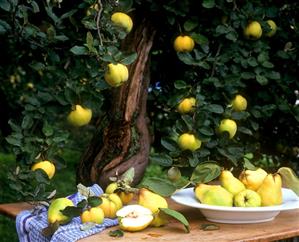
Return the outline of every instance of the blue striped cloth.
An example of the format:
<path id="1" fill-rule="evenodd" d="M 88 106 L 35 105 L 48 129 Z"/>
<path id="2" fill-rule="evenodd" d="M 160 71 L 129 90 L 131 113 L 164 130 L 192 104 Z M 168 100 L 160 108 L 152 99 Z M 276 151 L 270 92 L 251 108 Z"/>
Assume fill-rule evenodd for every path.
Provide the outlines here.
<path id="1" fill-rule="evenodd" d="M 109 227 L 117 225 L 118 223 L 117 219 L 111 219 L 105 218 L 103 223 L 95 225 L 89 229 L 85 230 L 82 230 L 82 225 L 80 217 L 76 217 L 72 219 L 70 223 L 63 225 L 59 226 L 58 230 L 51 237 L 47 237 L 43 236 L 41 232 L 44 228 L 48 226 L 47 215 L 47 207 L 43 207 L 35 211 L 31 211 L 27 210 L 23 211 L 17 215 L 16 220 L 16 227 L 19 239 L 20 242 L 73 242 L 86 237 L 100 232 Z M 72 200 L 75 205 L 83 199 L 86 198 L 79 193 L 74 194 L 67 197 Z M 104 192 L 97 184 L 90 187 L 90 189 L 94 194 L 98 196 Z"/>

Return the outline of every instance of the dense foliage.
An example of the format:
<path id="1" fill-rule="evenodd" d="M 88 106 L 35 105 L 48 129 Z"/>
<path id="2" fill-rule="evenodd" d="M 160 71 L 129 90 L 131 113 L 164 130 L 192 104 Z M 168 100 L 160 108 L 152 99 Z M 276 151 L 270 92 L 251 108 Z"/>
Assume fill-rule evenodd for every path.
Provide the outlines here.
<path id="1" fill-rule="evenodd" d="M 11 128 L 2 127 L 3 136 L 2 145 L 15 154 L 20 167 L 9 177 L 13 182 L 12 188 L 22 192 L 25 197 L 36 197 L 43 192 L 48 181 L 42 174 L 36 173 L 31 185 L 36 188 L 34 192 L 27 185 L 27 180 L 34 174 L 28 169 L 37 159 L 49 159 L 60 165 L 65 163 L 62 157 L 63 149 L 70 146 L 82 152 L 95 127 L 96 121 L 109 114 L 112 88 L 104 81 L 104 73 L 108 62 L 119 62 L 129 66 L 136 58 L 136 53 L 125 53 L 121 51 L 121 44 L 127 33 L 111 23 L 110 16 L 114 11 L 123 11 L 132 16 L 134 25 L 141 24 L 136 16 L 144 16 L 150 20 L 157 31 L 151 55 L 151 85 L 149 90 L 148 111 L 153 139 L 150 160 L 166 167 L 176 166 L 186 171 L 207 160 L 213 160 L 227 167 L 242 165 L 245 154 L 254 153 L 259 160 L 263 153 L 275 154 L 275 162 L 296 162 L 299 116 L 299 105 L 295 105 L 297 98 L 294 90 L 299 90 L 298 73 L 298 18 L 296 14 L 299 4 L 292 1 L 235 1 L 231 0 L 175 1 L 99 1 L 88 0 L 75 2 L 64 0 L 33 1 L 3 0 L 0 3 L 0 18 L 1 57 L 0 76 L 2 83 L 0 88 L 5 116 Z M 66 117 L 76 103 L 88 107 L 94 112 L 91 124 L 81 128 L 74 128 L 67 124 Z M 177 143 L 178 136 L 184 132 L 194 133 L 202 142 L 202 147 L 193 152 L 180 150 Z M 173 47 L 173 40 L 180 34 L 190 35 L 196 42 L 193 52 L 188 53 L 177 53 Z M 218 133 L 217 128 L 222 118 L 230 118 L 236 121 L 238 128 L 236 136 L 232 139 Z M 262 37 L 256 40 L 246 39 L 243 34 L 244 27 L 252 20 L 260 21 L 263 31 Z M 180 114 L 177 110 L 178 104 L 184 97 L 196 97 L 196 110 L 191 114 Z M 236 113 L 229 104 L 236 94 L 242 94 L 248 101 L 247 110 Z M 265 36 L 270 29 L 266 22 L 269 18 L 274 20 L 278 27 L 277 33 L 271 37 Z M 265 166 L 273 166 L 265 162 Z"/>

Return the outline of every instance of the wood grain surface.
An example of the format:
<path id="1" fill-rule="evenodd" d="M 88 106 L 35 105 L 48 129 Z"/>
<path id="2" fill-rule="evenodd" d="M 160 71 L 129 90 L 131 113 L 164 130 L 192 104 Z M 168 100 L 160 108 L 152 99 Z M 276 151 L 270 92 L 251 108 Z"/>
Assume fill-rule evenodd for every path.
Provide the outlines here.
<path id="1" fill-rule="evenodd" d="M 233 242 L 259 242 L 279 240 L 299 236 L 299 209 L 281 212 L 273 221 L 263 223 L 249 224 L 228 224 L 212 223 L 219 226 L 219 230 L 205 231 L 201 229 L 202 225 L 211 223 L 205 219 L 198 209 L 184 206 L 177 204 L 171 200 L 168 200 L 169 203 L 169 207 L 183 213 L 190 223 L 190 233 L 186 233 L 182 224 L 174 220 L 170 220 L 169 224 L 163 227 L 157 228 L 153 228 L 149 227 L 142 231 L 131 233 L 133 232 L 125 232 L 124 236 L 120 238 L 109 237 L 109 231 L 118 229 L 117 226 L 109 228 L 100 233 L 91 236 L 80 240 L 79 242 L 94 242 L 99 241 L 108 242 L 113 241 L 138 242 L 151 241 L 149 242 L 168 241 L 201 242 L 211 241 L 224 242 L 228 241 Z M 14 203 L 10 204 L 0 204 L 0 213 L 10 217 L 15 218 L 18 213 L 23 210 L 32 208 L 32 205 L 25 203 Z"/>

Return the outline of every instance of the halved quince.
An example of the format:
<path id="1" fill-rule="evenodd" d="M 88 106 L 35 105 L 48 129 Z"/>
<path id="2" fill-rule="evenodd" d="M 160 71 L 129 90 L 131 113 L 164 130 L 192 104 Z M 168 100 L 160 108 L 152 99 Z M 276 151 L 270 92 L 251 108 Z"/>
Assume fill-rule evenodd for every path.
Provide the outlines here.
<path id="1" fill-rule="evenodd" d="M 153 219 L 153 215 L 150 209 L 147 208 L 137 204 L 132 204 L 134 205 L 129 205 L 125 206 L 119 210 L 118 210 L 116 214 L 118 218 L 120 228 L 123 230 L 132 232 L 139 231 L 144 229 L 151 223 Z"/>

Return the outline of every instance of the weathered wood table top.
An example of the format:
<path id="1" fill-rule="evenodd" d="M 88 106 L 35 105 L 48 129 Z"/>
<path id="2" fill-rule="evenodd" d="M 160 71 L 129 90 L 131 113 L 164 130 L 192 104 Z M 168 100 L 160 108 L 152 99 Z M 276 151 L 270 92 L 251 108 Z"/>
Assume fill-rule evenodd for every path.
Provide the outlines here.
<path id="1" fill-rule="evenodd" d="M 182 224 L 171 219 L 169 224 L 163 227 L 157 228 L 147 228 L 142 231 L 132 233 L 126 232 L 122 238 L 118 238 L 110 237 L 108 233 L 112 230 L 117 230 L 117 226 L 109 228 L 100 233 L 94 235 L 80 240 L 79 242 L 95 242 L 101 241 L 105 242 L 114 241 L 139 242 L 150 241 L 174 241 L 201 242 L 212 241 L 223 242 L 228 241 L 233 242 L 274 241 L 299 236 L 299 209 L 281 212 L 273 221 L 263 223 L 251 224 L 227 224 L 213 223 L 219 225 L 219 230 L 207 231 L 201 230 L 201 225 L 204 224 L 211 223 L 204 218 L 198 209 L 180 205 L 169 199 L 169 207 L 183 213 L 190 223 L 191 232 L 186 234 Z M 4 214 L 13 218 L 21 211 L 25 209 L 30 209 L 32 206 L 26 203 L 17 203 L 13 204 L 0 204 L 0 214 Z"/>

